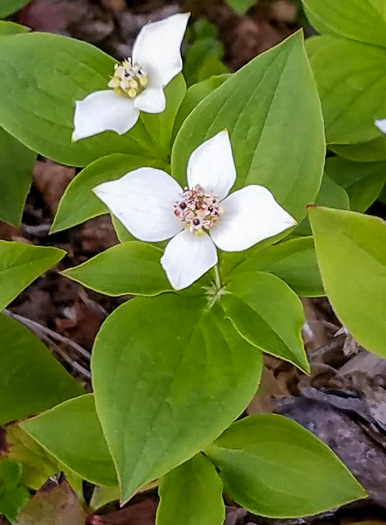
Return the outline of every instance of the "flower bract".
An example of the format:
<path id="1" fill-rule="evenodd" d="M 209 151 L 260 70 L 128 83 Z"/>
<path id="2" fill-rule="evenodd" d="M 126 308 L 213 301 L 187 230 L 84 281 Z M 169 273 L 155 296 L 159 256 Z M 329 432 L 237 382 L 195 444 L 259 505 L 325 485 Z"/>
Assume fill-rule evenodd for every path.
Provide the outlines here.
<path id="1" fill-rule="evenodd" d="M 156 242 L 171 239 L 166 247 L 161 263 L 174 289 L 178 290 L 188 287 L 218 262 L 217 248 L 226 251 L 243 251 L 263 240 L 278 234 L 296 224 L 295 219 L 280 206 L 267 188 L 259 185 L 250 185 L 228 195 L 236 180 L 236 171 L 228 131 L 222 131 L 198 147 L 190 156 L 187 172 L 187 186 L 184 190 L 168 173 L 157 169 L 146 167 L 132 171 L 118 180 L 101 184 L 93 190 L 134 237 L 144 241 Z"/>
<path id="2" fill-rule="evenodd" d="M 379 130 L 386 134 L 386 119 L 375 120 L 375 124 Z"/>
<path id="3" fill-rule="evenodd" d="M 85 99 L 76 102 L 74 124 L 73 141 L 89 137 L 108 130 L 123 134 L 130 130 L 136 123 L 141 111 L 149 113 L 162 113 L 166 107 L 164 88 L 182 70 L 181 45 L 186 30 L 189 14 L 177 14 L 161 21 L 147 24 L 141 30 L 134 44 L 132 57 L 115 66 L 110 82 L 106 78 L 106 87 L 111 88 L 89 94 Z"/>

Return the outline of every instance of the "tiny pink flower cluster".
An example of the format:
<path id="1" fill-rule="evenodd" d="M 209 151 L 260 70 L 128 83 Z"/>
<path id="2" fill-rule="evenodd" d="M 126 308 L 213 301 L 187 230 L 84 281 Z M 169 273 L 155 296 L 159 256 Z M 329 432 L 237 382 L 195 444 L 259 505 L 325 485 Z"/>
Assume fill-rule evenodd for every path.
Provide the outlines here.
<path id="1" fill-rule="evenodd" d="M 197 235 L 201 235 L 204 228 L 208 230 L 217 223 L 223 211 L 220 205 L 218 197 L 212 193 L 205 193 L 204 189 L 199 184 L 193 189 L 185 189 L 182 194 L 182 199 L 174 204 L 174 215 L 185 223 L 185 229 Z"/>

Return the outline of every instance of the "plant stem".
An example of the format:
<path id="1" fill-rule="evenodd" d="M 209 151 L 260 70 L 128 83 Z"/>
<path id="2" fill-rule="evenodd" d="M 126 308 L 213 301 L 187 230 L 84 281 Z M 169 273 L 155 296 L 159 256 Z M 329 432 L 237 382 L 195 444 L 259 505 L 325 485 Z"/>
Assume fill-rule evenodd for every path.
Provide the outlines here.
<path id="1" fill-rule="evenodd" d="M 218 266 L 219 265 L 215 265 L 214 267 L 215 277 L 215 283 L 218 291 L 219 290 L 222 288 L 222 285 L 219 271 Z"/>

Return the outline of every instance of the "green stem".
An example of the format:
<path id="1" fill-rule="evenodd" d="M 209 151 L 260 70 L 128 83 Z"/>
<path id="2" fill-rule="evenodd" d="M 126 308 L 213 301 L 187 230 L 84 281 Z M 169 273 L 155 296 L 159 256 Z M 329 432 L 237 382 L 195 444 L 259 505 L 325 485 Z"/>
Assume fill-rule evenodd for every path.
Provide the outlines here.
<path id="1" fill-rule="evenodd" d="M 217 264 L 214 268 L 215 276 L 215 283 L 218 291 L 219 290 L 222 288 L 222 285 L 219 271 L 218 266 Z"/>

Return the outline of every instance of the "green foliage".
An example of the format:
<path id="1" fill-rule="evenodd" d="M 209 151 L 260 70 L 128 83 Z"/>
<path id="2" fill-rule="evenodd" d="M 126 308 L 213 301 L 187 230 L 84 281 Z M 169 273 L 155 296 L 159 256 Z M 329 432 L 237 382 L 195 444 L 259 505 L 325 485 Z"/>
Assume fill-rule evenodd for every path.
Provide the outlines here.
<path id="1" fill-rule="evenodd" d="M 30 496 L 28 490 L 19 484 L 22 472 L 22 468 L 20 464 L 10 460 L 6 459 L 0 461 L 0 514 L 3 514 L 12 524 L 16 523 L 17 518 L 20 511 L 28 501 Z"/>
<path id="2" fill-rule="evenodd" d="M 225 0 L 226 2 L 237 14 L 242 15 L 246 13 L 253 5 L 257 4 L 259 0 Z"/>
<path id="3" fill-rule="evenodd" d="M 304 317 L 302 305 L 296 294 L 282 281 L 277 277 L 268 273 L 252 271 L 242 271 L 242 264 L 237 274 L 231 276 L 229 284 L 225 287 L 224 294 L 220 297 L 220 302 L 226 314 L 230 318 L 236 329 L 249 343 L 267 352 L 291 362 L 303 370 L 309 373 L 309 366 L 304 349 L 301 337 L 301 330 L 304 323 Z"/>
<path id="4" fill-rule="evenodd" d="M 38 413 L 51 407 L 67 399 L 82 394 L 83 390 L 77 383 L 53 357 L 48 350 L 32 333 L 10 317 L 0 313 L 0 330 L 2 334 L 0 342 L 0 368 L 4 377 L 9 380 L 0 382 L 0 425 Z"/>
<path id="5" fill-rule="evenodd" d="M 367 349 L 384 357 L 386 356 L 386 325 L 384 321 L 386 317 L 386 223 L 380 219 L 352 212 L 322 208 L 310 208 L 309 213 L 315 239 L 316 250 L 325 290 L 338 317 L 358 342 Z"/>
<path id="6" fill-rule="evenodd" d="M 32 171 L 36 158 L 36 154 L 27 148 L 0 127 L 0 220 L 4 221 L 15 226 L 19 226 L 26 199 L 32 180 Z"/>
<path id="7" fill-rule="evenodd" d="M 208 310 L 204 298 L 190 298 L 173 294 L 165 294 L 154 299 L 138 298 L 121 306 L 105 321 L 95 343 L 92 362 L 96 407 L 109 448 L 117 468 L 122 494 L 122 501 L 127 501 L 142 484 L 163 475 L 207 446 L 244 410 L 257 388 L 261 371 L 261 353 L 244 341 L 234 330 L 218 304 Z"/>
<path id="8" fill-rule="evenodd" d="M 225 128 L 229 130 L 238 176 L 234 190 L 248 184 L 262 184 L 272 192 L 279 203 L 299 221 L 306 215 L 305 206 L 314 200 L 320 185 L 325 153 L 322 118 L 316 88 L 303 47 L 302 35 L 299 32 L 275 48 L 259 56 L 227 80 L 218 88 L 210 94 L 189 114 L 178 134 L 172 151 L 172 175 L 185 185 L 187 161 L 190 155 L 202 142 Z"/>
<path id="9" fill-rule="evenodd" d="M 362 42 L 376 45 L 386 47 L 386 9 L 384 0 L 303 0 L 307 15 L 312 25 L 321 33 L 329 33 Z"/>
<path id="10" fill-rule="evenodd" d="M 8 21 L 1 21 L 0 19 L 0 36 L 7 36 L 20 33 L 28 32 L 30 29 L 27 27 Z M 0 9 L 1 11 L 1 6 Z"/>
<path id="11" fill-rule="evenodd" d="M 0 240 L 0 311 L 4 308 L 25 288 L 30 284 L 42 273 L 61 260 L 65 253 L 64 251 L 56 248 L 48 247 L 39 247 L 21 243 L 4 241 Z"/>
<path id="12" fill-rule="evenodd" d="M 28 432 L 37 442 L 62 463 L 85 479 L 97 485 L 110 486 L 117 486 L 117 480 L 114 466 L 96 414 L 93 395 L 84 395 L 65 402 L 42 414 L 22 424 L 22 428 Z"/>
<path id="13" fill-rule="evenodd" d="M 369 207 L 377 198 L 381 191 L 386 179 L 386 162 L 357 163 L 340 157 L 327 158 L 325 169 L 326 174 L 338 184 L 345 189 L 349 197 L 350 204 L 349 207 L 352 211 L 362 212 L 366 211 Z"/>
<path id="14" fill-rule="evenodd" d="M 300 517 L 316 514 L 366 496 L 365 492 L 341 462 L 327 446 L 298 424 L 278 415 L 258 415 L 248 417 L 234 424 L 205 452 L 215 464 L 224 483 L 225 492 L 235 501 L 253 513 L 271 518 Z"/>
<path id="15" fill-rule="evenodd" d="M 163 168 L 165 167 L 162 163 L 142 157 L 120 154 L 115 154 L 101 158 L 90 164 L 77 175 L 71 182 L 66 189 L 59 204 L 58 210 L 50 232 L 54 233 L 75 226 L 89 219 L 99 216 L 108 211 L 105 205 L 96 196 L 92 191 L 96 186 L 104 182 L 117 179 L 123 176 L 129 172 L 144 166 Z"/>
<path id="16" fill-rule="evenodd" d="M 255 272 L 262 271 L 272 273 L 288 284 L 299 296 L 310 297 L 324 295 L 324 291 L 319 270 L 317 263 L 313 239 L 310 237 L 303 237 L 283 242 L 262 250 L 254 249 L 244 261 L 233 269 L 233 275 L 245 272 Z"/>
<path id="17" fill-rule="evenodd" d="M 171 287 L 161 266 L 160 261 L 163 251 L 153 245 L 136 241 L 129 241 L 113 247 L 98 255 L 80 266 L 66 270 L 64 275 L 79 282 L 92 289 L 110 296 L 116 296 L 130 294 L 149 296 L 153 296 L 167 291 L 171 291 Z"/>
<path id="18" fill-rule="evenodd" d="M 386 67 L 386 49 L 346 39 L 324 35 L 313 38 L 307 42 L 307 48 L 321 99 L 326 130 L 327 142 L 333 144 L 350 144 L 369 141 L 381 135 L 374 123 L 375 119 L 386 117 L 386 79 L 383 72 Z"/>
<path id="19" fill-rule="evenodd" d="M 161 483 L 159 492 L 160 496 L 160 503 L 157 513 L 157 525 L 197 525 L 223 525 L 225 517 L 225 509 L 222 494 L 222 483 L 212 463 L 204 455 L 199 454 L 165 476 Z"/>
<path id="20" fill-rule="evenodd" d="M 1 0 L 0 9 L 0 18 L 4 18 L 12 14 L 18 10 L 25 5 L 29 3 L 30 0 Z"/>
<path id="21" fill-rule="evenodd" d="M 2 109 L 0 115 L 0 124 L 7 131 L 31 149 L 62 163 L 77 166 L 84 166 L 100 157 L 114 153 L 129 153 L 152 159 L 166 160 L 167 154 L 165 148 L 169 141 L 167 121 L 175 120 L 173 114 L 178 108 L 178 101 L 183 95 L 183 81 L 178 76 L 167 88 L 170 110 L 160 115 L 146 115 L 145 119 L 141 119 L 130 133 L 123 136 L 108 132 L 75 143 L 71 142 L 75 101 L 83 99 L 86 95 L 94 91 L 105 89 L 115 63 L 113 59 L 96 48 L 86 43 L 52 34 L 17 34 L 8 38 L 0 39 L 0 98 L 2 102 Z M 159 137 L 158 132 L 163 125 L 163 137 Z M 18 68 L 12 67 L 17 62 Z"/>

